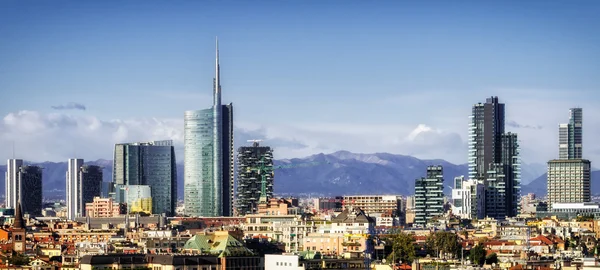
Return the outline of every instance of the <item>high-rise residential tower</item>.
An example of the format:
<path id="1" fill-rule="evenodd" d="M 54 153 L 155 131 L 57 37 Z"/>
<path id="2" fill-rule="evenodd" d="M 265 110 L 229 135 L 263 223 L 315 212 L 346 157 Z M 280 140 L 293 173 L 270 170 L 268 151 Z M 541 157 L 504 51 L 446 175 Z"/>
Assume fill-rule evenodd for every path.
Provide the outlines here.
<path id="1" fill-rule="evenodd" d="M 571 108 L 569 123 L 559 125 L 559 159 L 548 161 L 547 183 L 548 195 L 548 206 L 551 207 L 556 203 L 579 203 L 591 201 L 591 161 L 583 159 L 582 152 L 583 148 L 582 117 L 582 108 Z"/>
<path id="2" fill-rule="evenodd" d="M 237 182 L 237 192 L 236 209 L 238 215 L 252 214 L 257 213 L 259 201 L 262 195 L 261 189 L 262 177 L 264 174 L 266 182 L 264 198 L 267 202 L 273 195 L 273 176 L 272 172 L 273 164 L 273 152 L 271 148 L 267 146 L 260 146 L 258 142 L 253 142 L 253 146 L 245 146 L 238 148 L 238 164 L 237 169 L 238 173 Z M 262 165 L 270 169 L 264 170 L 259 170 Z"/>
<path id="3" fill-rule="evenodd" d="M 173 144 L 171 140 L 159 141 L 132 143 L 116 144 L 114 153 L 113 180 L 114 187 L 122 187 L 126 188 L 127 185 L 147 185 L 151 187 L 152 201 L 152 214 L 165 214 L 169 216 L 175 215 L 175 209 L 177 201 L 177 179 L 175 154 Z"/>
<path id="4" fill-rule="evenodd" d="M 444 215 L 443 172 L 442 166 L 427 166 L 427 177 L 416 179 L 415 184 L 415 213 L 414 224 L 424 226 L 431 221 L 432 218 Z"/>
<path id="5" fill-rule="evenodd" d="M 233 212 L 234 161 L 233 150 L 233 104 L 221 105 L 221 89 L 218 42 L 217 44 L 215 68 L 215 76 L 213 84 L 213 106 L 209 109 L 189 111 L 184 112 L 184 192 L 185 214 L 192 216 L 231 216 Z"/>
<path id="6" fill-rule="evenodd" d="M 520 167 L 518 138 L 515 133 L 505 133 L 505 105 L 499 102 L 498 97 L 491 97 L 486 99 L 486 103 L 478 103 L 473 106 L 469 131 L 469 179 L 476 180 L 484 185 L 484 209 L 472 208 L 471 216 L 488 216 L 501 219 L 517 215 L 518 203 L 520 195 Z M 478 198 L 477 194 L 472 198 Z M 471 205 L 478 205 L 472 202 Z"/>
<path id="7" fill-rule="evenodd" d="M 23 160 L 19 159 L 7 159 L 7 170 L 5 176 L 5 204 L 7 208 L 15 209 L 20 195 L 20 185 L 18 185 L 19 170 L 23 165 Z"/>
<path id="8" fill-rule="evenodd" d="M 86 212 L 85 208 L 86 204 L 92 202 L 94 197 L 101 196 L 102 190 L 102 168 L 94 165 L 84 165 L 83 159 L 68 159 L 68 169 L 66 175 L 66 184 L 67 218 L 70 220 L 75 220 L 75 218 L 85 216 Z"/>
<path id="9" fill-rule="evenodd" d="M 559 125 L 559 159 L 582 159 L 582 149 L 583 151 L 582 142 L 583 144 L 582 136 L 583 138 L 582 129 L 582 108 L 570 108 L 570 118 L 568 123 Z"/>

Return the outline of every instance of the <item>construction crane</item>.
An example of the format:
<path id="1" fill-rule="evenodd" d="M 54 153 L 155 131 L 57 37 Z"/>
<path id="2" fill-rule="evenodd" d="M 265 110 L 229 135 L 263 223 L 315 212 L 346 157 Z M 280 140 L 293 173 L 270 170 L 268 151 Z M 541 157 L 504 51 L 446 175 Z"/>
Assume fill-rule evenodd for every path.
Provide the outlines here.
<path id="1" fill-rule="evenodd" d="M 267 162 L 264 157 L 260 157 L 262 158 L 258 161 L 258 167 L 248 167 L 246 172 L 250 172 L 254 171 L 261 176 L 261 194 L 259 198 L 259 204 L 267 204 L 267 194 L 266 190 L 267 182 L 266 178 L 268 174 L 274 175 L 274 170 L 281 169 L 293 168 L 308 167 L 318 165 L 323 163 L 319 162 L 312 162 L 297 164 L 291 164 L 274 166 L 270 166 Z M 256 142 L 260 140 L 250 140 L 253 142 Z M 326 163 L 329 164 L 329 162 Z"/>

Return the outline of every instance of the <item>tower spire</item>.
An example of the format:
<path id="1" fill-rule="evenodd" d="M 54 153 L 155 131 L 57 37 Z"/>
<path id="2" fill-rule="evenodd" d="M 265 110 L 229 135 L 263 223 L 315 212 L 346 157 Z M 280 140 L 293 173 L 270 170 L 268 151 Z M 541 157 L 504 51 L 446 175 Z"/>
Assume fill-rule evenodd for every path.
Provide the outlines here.
<path id="1" fill-rule="evenodd" d="M 214 106 L 220 106 L 221 104 L 221 93 L 220 76 L 219 55 L 219 50 L 218 37 L 216 37 L 216 51 L 215 68 L 214 89 Z"/>

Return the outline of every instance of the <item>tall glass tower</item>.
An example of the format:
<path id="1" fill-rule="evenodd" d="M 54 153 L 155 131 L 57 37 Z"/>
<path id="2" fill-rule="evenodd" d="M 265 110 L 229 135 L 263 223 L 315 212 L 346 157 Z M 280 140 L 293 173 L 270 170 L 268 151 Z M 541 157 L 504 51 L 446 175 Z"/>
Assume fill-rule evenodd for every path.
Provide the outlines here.
<path id="1" fill-rule="evenodd" d="M 570 108 L 570 116 L 569 123 L 559 125 L 559 159 L 582 159 L 582 114 L 582 108 Z"/>
<path id="2" fill-rule="evenodd" d="M 221 90 L 218 42 L 217 40 L 215 70 L 215 76 L 213 84 L 213 105 L 210 109 L 186 111 L 184 117 L 184 192 L 185 214 L 191 216 L 231 216 L 233 212 L 233 179 L 234 175 L 233 166 L 233 104 L 221 105 Z"/>

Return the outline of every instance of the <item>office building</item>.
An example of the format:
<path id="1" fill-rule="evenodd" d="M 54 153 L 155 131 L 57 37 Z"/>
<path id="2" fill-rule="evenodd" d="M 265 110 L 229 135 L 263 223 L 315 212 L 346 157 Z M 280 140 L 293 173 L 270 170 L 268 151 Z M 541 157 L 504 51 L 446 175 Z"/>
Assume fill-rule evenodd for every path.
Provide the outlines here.
<path id="1" fill-rule="evenodd" d="M 229 216 L 233 215 L 234 178 L 233 133 L 233 104 L 221 105 L 221 88 L 218 44 L 217 43 L 215 71 L 215 77 L 213 85 L 213 106 L 209 109 L 189 111 L 184 112 L 184 192 L 185 214 L 191 216 Z"/>
<path id="2" fill-rule="evenodd" d="M 252 146 L 246 146 L 238 148 L 238 167 L 237 165 L 238 175 L 236 210 L 238 215 L 255 214 L 258 210 L 258 203 L 267 203 L 273 196 L 273 185 L 274 181 L 273 166 L 273 152 L 271 148 L 267 146 L 260 146 L 258 141 L 254 141 Z M 262 193 L 262 177 L 265 176 L 265 194 Z M 264 166 L 265 170 L 260 169 Z"/>
<path id="3" fill-rule="evenodd" d="M 126 205 L 128 213 L 139 213 L 152 214 L 152 202 L 151 187 L 147 185 L 116 185 L 115 189 L 116 197 L 116 202 Z"/>
<path id="4" fill-rule="evenodd" d="M 484 209 L 484 197 L 485 193 L 483 184 L 475 180 L 465 180 L 464 176 L 454 177 L 454 185 L 452 191 L 452 213 L 464 219 L 479 219 L 484 218 L 482 211 L 477 211 L 477 209 Z"/>
<path id="5" fill-rule="evenodd" d="M 85 207 L 86 203 L 92 202 L 94 197 L 101 196 L 102 190 L 102 179 L 103 175 L 101 167 L 93 165 L 84 165 L 84 159 L 68 159 L 68 169 L 66 173 L 66 192 L 67 214 L 67 218 L 70 220 L 74 220 L 78 217 L 85 216 Z"/>
<path id="6" fill-rule="evenodd" d="M 582 159 L 583 142 L 582 125 L 582 108 L 570 108 L 570 116 L 569 123 L 559 125 L 559 159 Z"/>
<path id="7" fill-rule="evenodd" d="M 173 144 L 171 140 L 159 141 L 132 143 L 116 144 L 114 153 L 113 182 L 114 186 L 146 185 L 151 187 L 152 203 L 152 214 L 164 214 L 168 216 L 174 216 L 177 200 L 177 185 L 176 162 Z"/>
<path id="8" fill-rule="evenodd" d="M 38 166 L 28 166 L 26 165 L 19 168 L 17 185 L 19 185 L 20 192 L 18 192 L 21 207 L 24 214 L 28 214 L 34 216 L 41 216 L 42 208 L 42 168 Z"/>
<path id="9" fill-rule="evenodd" d="M 559 159 L 548 161 L 547 181 L 548 197 L 548 205 L 551 209 L 555 204 L 564 203 L 586 203 L 591 201 L 591 161 L 582 158 L 582 139 L 583 135 L 582 130 L 582 119 L 583 117 L 581 108 L 571 108 L 569 123 L 559 125 Z"/>
<path id="10" fill-rule="evenodd" d="M 550 208 L 557 203 L 585 203 L 591 201 L 591 163 L 589 160 L 579 159 L 566 160 L 560 159 L 558 160 L 552 160 L 548 162 L 548 172 L 547 176 L 548 194 L 548 203 Z"/>
<path id="11" fill-rule="evenodd" d="M 518 215 L 518 204 L 520 193 L 520 167 L 518 138 L 515 133 L 505 133 L 505 105 L 499 102 L 498 97 L 490 97 L 483 103 L 475 104 L 472 109 L 471 121 L 469 129 L 469 154 L 468 158 L 469 170 L 469 178 L 484 184 L 484 207 L 480 209 L 473 208 L 471 216 L 487 216 L 501 219 Z"/>
<path id="12" fill-rule="evenodd" d="M 415 215 L 414 224 L 424 226 L 428 223 L 435 217 L 443 216 L 444 212 L 443 175 L 443 170 L 442 166 L 427 166 L 427 177 L 416 179 L 415 184 Z"/>
<path id="13" fill-rule="evenodd" d="M 6 208 L 15 209 L 17 204 L 18 198 L 20 198 L 20 190 L 21 190 L 18 179 L 20 169 L 23 165 L 23 160 L 19 159 L 7 159 L 7 168 L 5 176 L 5 204 Z"/>
<path id="14" fill-rule="evenodd" d="M 341 196 L 337 196 L 333 197 L 317 198 L 313 199 L 313 206 L 315 210 L 315 211 L 319 211 L 323 212 L 326 211 L 341 212 L 343 207 L 343 197 Z"/>

